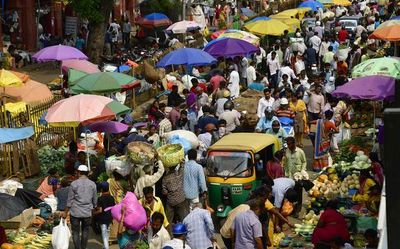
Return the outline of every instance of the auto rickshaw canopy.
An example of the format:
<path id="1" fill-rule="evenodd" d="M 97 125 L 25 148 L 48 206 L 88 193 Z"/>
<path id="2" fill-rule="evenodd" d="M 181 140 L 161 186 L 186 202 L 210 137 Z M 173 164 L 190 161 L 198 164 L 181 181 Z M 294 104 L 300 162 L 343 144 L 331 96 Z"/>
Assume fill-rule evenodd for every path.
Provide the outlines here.
<path id="1" fill-rule="evenodd" d="M 209 147 L 209 151 L 213 150 L 228 151 L 250 151 L 256 153 L 261 150 L 270 145 L 274 145 L 274 152 L 279 149 L 279 141 L 275 136 L 267 134 L 253 133 L 233 133 L 223 137 L 213 145 Z"/>

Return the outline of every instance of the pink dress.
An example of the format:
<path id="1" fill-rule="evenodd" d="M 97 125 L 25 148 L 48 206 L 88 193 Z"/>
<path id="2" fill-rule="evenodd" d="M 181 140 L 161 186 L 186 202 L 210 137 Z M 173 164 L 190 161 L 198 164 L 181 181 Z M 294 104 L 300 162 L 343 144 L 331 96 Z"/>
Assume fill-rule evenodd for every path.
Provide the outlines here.
<path id="1" fill-rule="evenodd" d="M 279 177 L 284 177 L 284 174 L 283 169 L 280 162 L 279 161 L 275 159 L 276 160 L 271 160 L 267 162 L 266 169 L 268 176 L 272 179 L 281 178 Z"/>

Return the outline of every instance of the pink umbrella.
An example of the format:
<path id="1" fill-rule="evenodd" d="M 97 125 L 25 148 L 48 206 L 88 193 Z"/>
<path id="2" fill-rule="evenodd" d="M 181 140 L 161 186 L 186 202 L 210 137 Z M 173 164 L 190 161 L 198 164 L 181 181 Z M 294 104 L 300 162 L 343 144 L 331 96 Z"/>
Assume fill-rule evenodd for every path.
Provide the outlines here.
<path id="1" fill-rule="evenodd" d="M 40 62 L 53 61 L 60 61 L 74 59 L 82 59 L 86 60 L 89 58 L 79 50 L 77 48 L 69 46 L 65 46 L 60 44 L 61 45 L 56 45 L 47 47 L 42 49 L 32 56 L 33 59 Z"/>
<path id="2" fill-rule="evenodd" d="M 89 74 L 94 73 L 100 72 L 100 71 L 97 65 L 90 62 L 86 60 L 78 60 L 75 59 L 71 60 L 66 60 L 62 61 L 62 69 L 64 73 L 68 72 L 68 69 L 72 68 L 73 69 L 81 71 Z"/>
<path id="3" fill-rule="evenodd" d="M 100 121 L 105 121 L 114 119 L 118 113 L 129 111 L 129 108 L 109 98 L 102 96 L 86 94 L 80 94 L 66 99 L 60 100 L 48 109 L 45 119 L 48 123 L 54 126 L 71 127 L 76 127 L 81 124 L 86 125 Z"/>

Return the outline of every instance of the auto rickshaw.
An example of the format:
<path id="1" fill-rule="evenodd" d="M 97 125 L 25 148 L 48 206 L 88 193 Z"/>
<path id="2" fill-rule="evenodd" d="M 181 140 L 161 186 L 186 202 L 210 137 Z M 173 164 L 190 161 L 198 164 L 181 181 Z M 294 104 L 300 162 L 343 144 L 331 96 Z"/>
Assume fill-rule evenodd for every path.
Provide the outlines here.
<path id="1" fill-rule="evenodd" d="M 232 133 L 224 137 L 208 148 L 206 164 L 209 204 L 216 212 L 217 217 L 225 218 L 232 209 L 241 204 L 247 201 L 250 192 L 259 186 L 263 180 L 267 178 L 265 166 L 267 161 L 271 159 L 276 151 L 280 149 L 279 141 L 275 136 L 266 134 L 254 133 Z"/>

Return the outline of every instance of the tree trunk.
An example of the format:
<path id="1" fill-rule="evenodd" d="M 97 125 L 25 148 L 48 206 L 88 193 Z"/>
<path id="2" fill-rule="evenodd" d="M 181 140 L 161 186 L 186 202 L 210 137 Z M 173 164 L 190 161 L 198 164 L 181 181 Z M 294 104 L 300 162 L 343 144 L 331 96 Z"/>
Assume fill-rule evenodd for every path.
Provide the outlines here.
<path id="1" fill-rule="evenodd" d="M 90 27 L 87 48 L 87 54 L 92 62 L 97 64 L 101 62 L 101 58 L 100 57 L 103 53 L 104 46 L 105 42 L 105 38 L 106 28 L 108 24 L 110 15 L 113 9 L 114 1 L 106 0 L 101 0 L 101 11 L 103 14 L 104 18 L 103 22 L 95 23 L 90 23 Z"/>

